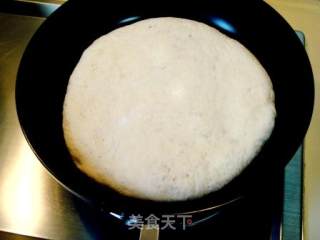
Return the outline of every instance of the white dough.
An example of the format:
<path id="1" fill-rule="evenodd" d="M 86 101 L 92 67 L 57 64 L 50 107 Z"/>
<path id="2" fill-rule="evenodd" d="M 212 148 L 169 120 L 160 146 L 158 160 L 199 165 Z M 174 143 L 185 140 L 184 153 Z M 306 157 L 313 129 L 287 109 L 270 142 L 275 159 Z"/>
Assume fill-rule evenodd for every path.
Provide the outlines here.
<path id="1" fill-rule="evenodd" d="M 167 17 L 149 19 L 119 28 L 101 37 L 86 49 L 70 78 L 65 98 L 63 114 L 63 126 L 66 143 L 79 169 L 99 182 L 107 185 L 126 195 L 146 199 L 170 201 L 196 198 L 221 188 L 233 179 L 252 161 L 272 132 L 276 115 L 273 90 L 271 81 L 265 70 L 251 53 L 238 42 L 228 37 L 212 27 L 199 22 L 178 18 Z"/>

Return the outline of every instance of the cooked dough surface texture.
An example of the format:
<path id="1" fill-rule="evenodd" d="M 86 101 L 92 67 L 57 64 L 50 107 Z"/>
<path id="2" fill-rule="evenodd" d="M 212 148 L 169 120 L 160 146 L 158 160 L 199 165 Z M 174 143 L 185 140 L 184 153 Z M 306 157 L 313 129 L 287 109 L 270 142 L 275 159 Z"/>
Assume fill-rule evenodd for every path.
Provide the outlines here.
<path id="1" fill-rule="evenodd" d="M 148 199 L 169 201 L 196 198 L 219 189 L 228 183 L 246 167 L 259 151 L 272 132 L 276 113 L 274 102 L 274 94 L 271 81 L 265 70 L 251 53 L 239 43 L 205 24 L 185 19 L 167 17 L 144 20 L 115 30 L 101 37 L 86 49 L 70 78 L 65 98 L 63 114 L 63 124 L 65 140 L 78 168 L 99 182 L 107 185 L 126 195 Z"/>

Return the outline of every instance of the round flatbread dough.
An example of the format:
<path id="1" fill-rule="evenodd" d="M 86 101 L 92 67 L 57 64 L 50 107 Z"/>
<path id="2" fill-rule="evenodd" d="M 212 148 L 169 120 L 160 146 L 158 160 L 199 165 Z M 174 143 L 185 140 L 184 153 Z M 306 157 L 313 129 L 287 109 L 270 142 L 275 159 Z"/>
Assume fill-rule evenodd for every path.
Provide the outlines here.
<path id="1" fill-rule="evenodd" d="M 109 186 L 126 195 L 146 199 L 169 201 L 196 198 L 219 189 L 228 183 L 244 169 L 256 155 L 270 135 L 274 126 L 275 115 L 274 94 L 271 81 L 267 73 L 254 56 L 238 42 L 228 37 L 212 27 L 202 23 L 185 19 L 167 17 L 144 20 L 115 30 L 97 39 L 85 51 L 70 78 L 65 98 L 63 114 L 63 126 L 66 143 L 78 168 L 97 181 Z"/>

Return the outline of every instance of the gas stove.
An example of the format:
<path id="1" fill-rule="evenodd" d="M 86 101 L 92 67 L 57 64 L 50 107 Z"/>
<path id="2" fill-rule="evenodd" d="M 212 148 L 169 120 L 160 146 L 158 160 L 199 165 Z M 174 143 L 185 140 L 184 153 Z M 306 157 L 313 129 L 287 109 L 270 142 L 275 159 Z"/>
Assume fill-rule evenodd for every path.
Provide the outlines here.
<path id="1" fill-rule="evenodd" d="M 45 18 L 37 16 L 23 15 L 23 10 L 19 10 L 19 14 L 4 13 L 0 11 L 0 44 L 0 162 L 0 232 L 0 239 L 10 235 L 5 232 L 49 239 L 139 239 L 139 230 L 130 230 L 110 214 L 102 214 L 98 211 L 92 209 L 79 199 L 71 194 L 58 184 L 39 162 L 31 150 L 23 135 L 19 125 L 15 109 L 14 91 L 16 74 L 20 59 L 29 39 Z M 240 201 L 221 211 L 206 214 L 203 218 L 197 219 L 199 223 L 180 231 L 160 231 L 160 239 L 261 239 L 276 240 L 280 239 L 289 240 L 301 239 L 301 223 L 302 153 L 301 147 L 287 166 L 283 174 L 274 177 L 271 185 L 260 194 L 254 194 Z M 59 6 L 50 4 L 51 10 Z M 303 34 L 298 32 L 299 36 L 303 42 Z"/>

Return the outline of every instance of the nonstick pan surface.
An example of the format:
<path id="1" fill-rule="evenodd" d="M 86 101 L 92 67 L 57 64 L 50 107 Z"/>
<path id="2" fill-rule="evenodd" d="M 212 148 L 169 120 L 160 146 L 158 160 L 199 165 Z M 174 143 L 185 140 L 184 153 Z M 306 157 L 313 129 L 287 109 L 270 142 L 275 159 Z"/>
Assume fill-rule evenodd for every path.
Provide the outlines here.
<path id="1" fill-rule="evenodd" d="M 277 172 L 281 171 L 300 145 L 309 125 L 313 109 L 314 91 L 312 71 L 305 50 L 291 27 L 270 7 L 262 1 L 197 1 L 175 6 L 164 1 L 157 1 L 149 5 L 143 5 L 136 2 L 130 5 L 120 1 L 109 4 L 104 1 L 88 1 L 70 0 L 49 17 L 34 35 L 24 53 L 19 70 L 16 85 L 16 100 L 18 117 L 25 135 L 35 153 L 44 165 L 61 184 L 83 199 L 107 211 L 147 214 L 151 213 L 166 214 L 199 211 L 224 204 L 260 190 Z M 119 27 L 147 18 L 164 16 L 181 17 L 207 23 L 240 42 L 254 54 L 267 71 L 273 83 L 277 113 L 275 127 L 272 134 L 252 163 L 236 178 L 229 184 L 220 190 L 209 194 L 199 199 L 174 202 L 161 202 L 142 200 L 124 196 L 92 180 L 76 168 L 65 145 L 62 126 L 62 108 L 69 77 L 84 50 L 97 38 Z"/>

